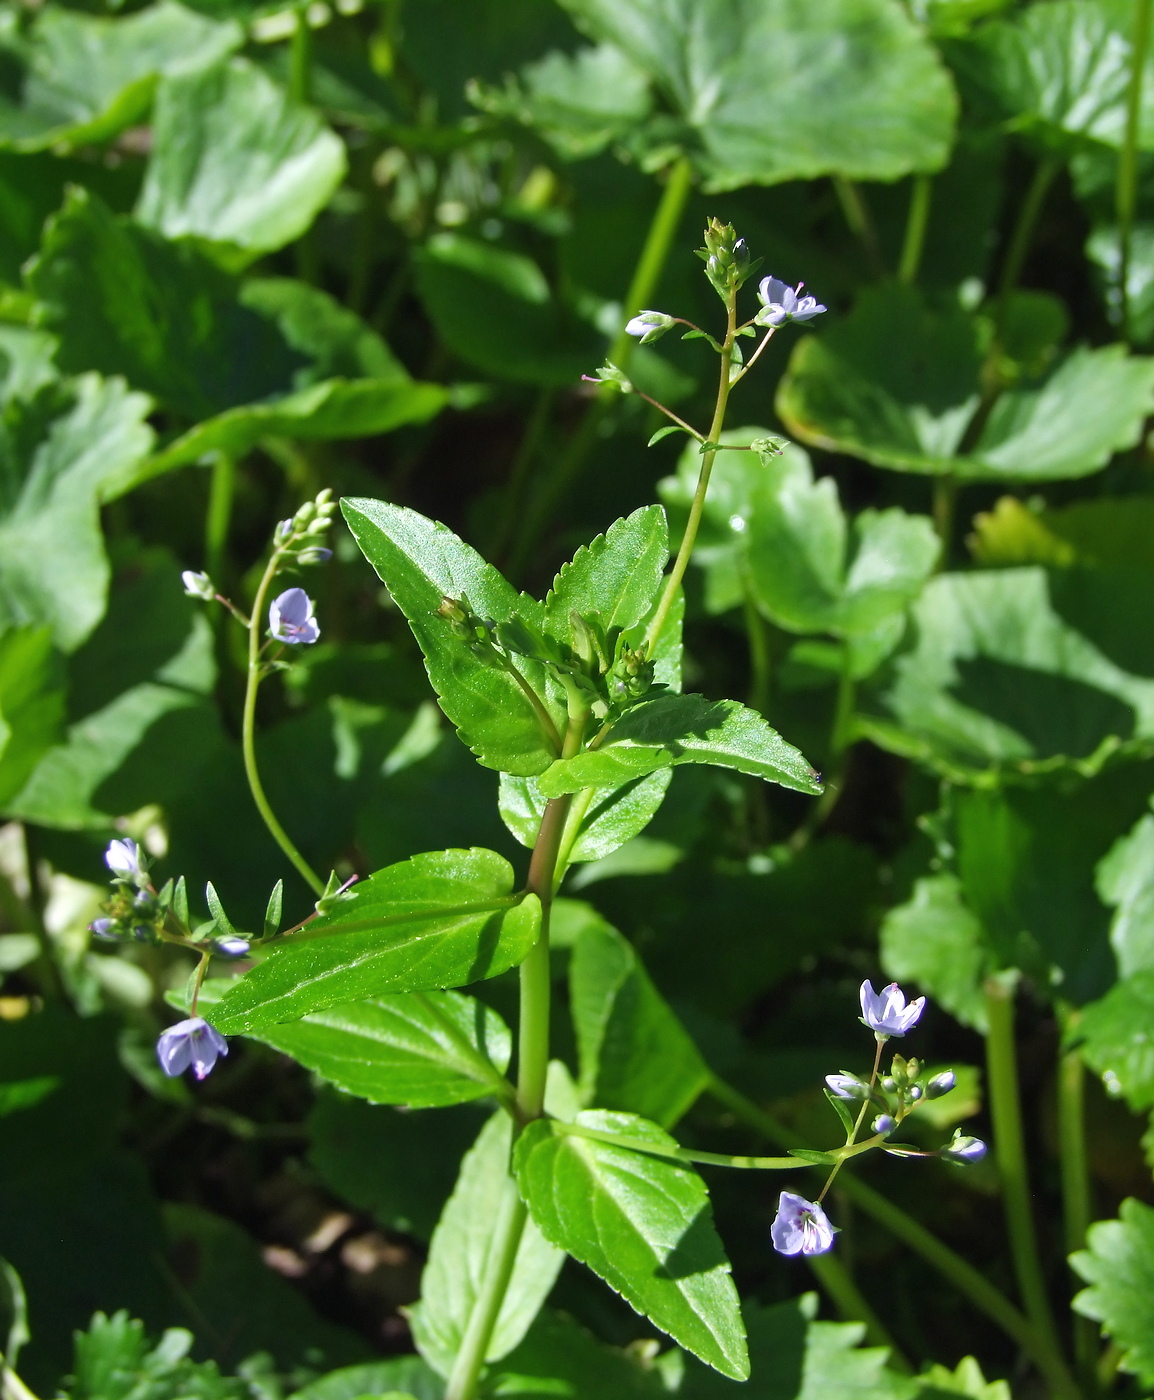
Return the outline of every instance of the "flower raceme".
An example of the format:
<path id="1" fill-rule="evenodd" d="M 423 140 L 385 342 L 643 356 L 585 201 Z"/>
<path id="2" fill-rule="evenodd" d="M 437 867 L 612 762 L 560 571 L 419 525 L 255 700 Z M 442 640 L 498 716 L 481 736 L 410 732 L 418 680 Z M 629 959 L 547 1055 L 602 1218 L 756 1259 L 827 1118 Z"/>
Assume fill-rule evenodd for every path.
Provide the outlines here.
<path id="1" fill-rule="evenodd" d="M 861 984 L 860 993 L 863 1023 L 871 1029 L 880 1040 L 895 1036 L 904 1036 L 919 1020 L 925 1005 L 925 996 L 920 997 L 907 1005 L 905 996 L 895 982 L 891 983 L 880 992 L 874 992 L 871 981 L 867 980 Z"/>
<path id="2" fill-rule="evenodd" d="M 814 1255 L 826 1252 L 832 1247 L 836 1232 L 820 1204 L 809 1201 L 797 1194 L 784 1191 L 780 1193 L 777 1214 L 769 1230 L 775 1251 L 787 1256 Z"/>
<path id="3" fill-rule="evenodd" d="M 295 587 L 282 592 L 270 605 L 269 618 L 269 631 L 274 638 L 291 645 L 315 643 L 319 637 L 319 627 L 314 618 L 314 604 L 303 589 Z"/>
<path id="4" fill-rule="evenodd" d="M 162 1033 L 158 1040 L 156 1049 L 159 1062 L 165 1074 L 174 1078 L 191 1067 L 197 1079 L 202 1080 L 213 1068 L 218 1058 L 228 1055 L 228 1046 L 224 1037 L 201 1017 L 193 1016 L 170 1027 Z"/>

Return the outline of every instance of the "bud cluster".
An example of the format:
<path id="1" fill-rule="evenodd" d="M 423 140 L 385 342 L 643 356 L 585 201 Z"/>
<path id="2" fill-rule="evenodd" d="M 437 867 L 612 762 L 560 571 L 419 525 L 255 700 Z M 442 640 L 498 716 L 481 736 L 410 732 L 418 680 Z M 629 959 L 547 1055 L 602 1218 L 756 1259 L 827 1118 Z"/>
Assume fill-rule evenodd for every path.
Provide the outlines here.
<path id="1" fill-rule="evenodd" d="M 726 302 L 756 270 L 762 259 L 751 260 L 748 248 L 744 240 L 737 237 L 734 227 L 712 217 L 705 231 L 705 247 L 695 251 L 706 262 L 706 275 L 722 300 Z"/>
<path id="2" fill-rule="evenodd" d="M 152 886 L 147 873 L 147 861 L 137 843 L 129 838 L 112 841 L 105 855 L 106 863 L 112 873 L 112 894 L 105 908 L 107 913 L 88 926 L 94 936 L 109 941 L 157 942 L 167 909 Z"/>
<path id="3" fill-rule="evenodd" d="M 330 490 L 326 488 L 319 493 L 314 501 L 305 502 L 291 518 L 280 522 L 274 533 L 273 544 L 280 553 L 299 565 L 312 565 L 326 562 L 332 555 L 332 550 L 324 546 L 323 541 L 331 525 L 336 506 Z"/>

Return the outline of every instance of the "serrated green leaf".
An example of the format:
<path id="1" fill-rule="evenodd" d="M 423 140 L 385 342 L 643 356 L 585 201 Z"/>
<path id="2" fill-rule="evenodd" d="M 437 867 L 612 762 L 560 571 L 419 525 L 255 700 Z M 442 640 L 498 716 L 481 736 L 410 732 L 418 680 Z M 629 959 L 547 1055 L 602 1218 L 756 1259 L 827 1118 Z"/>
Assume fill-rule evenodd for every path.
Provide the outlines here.
<path id="1" fill-rule="evenodd" d="M 519 615 L 540 626 L 544 614 L 540 604 L 514 591 L 497 570 L 447 528 L 411 510 L 372 500 L 345 498 L 341 507 L 355 539 L 407 619 L 423 652 L 430 680 L 448 718 L 456 725 L 462 739 L 485 766 L 526 777 L 543 772 L 555 755 L 522 688 L 506 671 L 483 664 L 437 612 L 445 597 L 464 599 L 479 616 L 501 622 Z M 518 666 L 539 695 L 544 692 L 544 669 L 536 662 L 519 658 Z M 563 726 L 563 709 L 554 706 L 554 722 Z"/>
<path id="2" fill-rule="evenodd" d="M 521 961 L 539 934 L 540 908 L 535 896 L 513 896 L 513 872 L 507 861 L 491 851 L 475 849 L 426 853 L 388 867 L 359 883 L 332 912 L 316 917 L 291 939 L 272 944 L 266 958 L 233 984 L 214 1013 L 214 1022 L 225 1034 L 236 1034 L 298 1018 L 310 1012 L 390 992 L 431 990 L 462 985 L 496 975 Z"/>
<path id="3" fill-rule="evenodd" d="M 615 724 L 608 740 L 598 749 L 555 762 L 539 780 L 540 789 L 548 796 L 625 782 L 664 767 L 687 763 L 704 763 L 748 773 L 805 793 L 815 794 L 821 791 L 818 775 L 795 748 L 784 741 L 759 714 L 734 701 L 711 702 L 699 695 L 663 696 L 633 708 Z"/>
<path id="4" fill-rule="evenodd" d="M 27 152 L 62 146 L 83 146 L 107 141 L 129 126 L 146 121 L 158 75 L 214 62 L 241 45 L 245 35 L 234 21 L 218 23 L 170 0 L 163 1 L 127 16 L 109 17 L 52 7 L 38 13 L 23 53 L 27 64 L 19 99 L 0 99 L 0 144 Z"/>
<path id="5" fill-rule="evenodd" d="M 600 1400 L 666 1400 L 668 1394 L 659 1369 L 638 1356 L 636 1351 L 606 1345 L 595 1338 L 566 1313 L 544 1308 L 518 1347 L 493 1368 L 496 1379 L 494 1394 L 521 1395 L 536 1398 L 557 1393 Z"/>
<path id="6" fill-rule="evenodd" d="M 980 921 L 965 902 L 961 884 L 953 874 L 939 874 L 917 880 L 911 900 L 887 912 L 880 933 L 880 959 L 887 976 L 904 983 L 914 983 L 966 1026 L 983 1033 L 988 1029 L 983 979 L 990 966 L 991 955 Z"/>
<path id="7" fill-rule="evenodd" d="M 433 1235 L 428 1261 L 422 1276 L 421 1300 L 409 1313 L 414 1339 L 423 1357 L 443 1375 L 448 1377 L 491 1263 L 494 1223 L 508 1195 L 518 1190 L 509 1173 L 513 1122 L 505 1112 L 497 1112 L 484 1127 L 473 1148 L 464 1157 L 456 1186 Z M 520 1343 L 552 1288 L 565 1257 L 562 1250 L 547 1242 L 533 1220 L 525 1225 L 509 1284 L 486 1353 L 486 1360 L 498 1360 Z"/>
<path id="8" fill-rule="evenodd" d="M 545 602 L 545 623 L 553 637 L 571 644 L 574 639 L 570 613 L 597 619 L 606 630 L 615 627 L 627 631 L 649 614 L 661 589 L 662 577 L 669 558 L 668 532 L 663 508 L 657 505 L 639 508 L 627 518 L 617 521 L 587 546 L 582 546 L 556 577 Z"/>
<path id="9" fill-rule="evenodd" d="M 577 938 L 570 964 L 570 1007 L 578 1044 L 581 1100 L 588 1106 L 632 1112 L 668 1128 L 674 1126 L 709 1084 L 709 1071 L 693 1041 L 654 985 L 635 951 L 616 929 L 603 922 L 586 924 Z"/>
<path id="10" fill-rule="evenodd" d="M 247 259 L 278 249 L 301 235 L 341 182 L 347 165 L 343 144 L 315 112 L 291 100 L 288 94 L 248 60 L 235 58 L 215 66 L 164 78 L 159 85 L 153 122 L 153 148 L 136 211 L 139 221 L 171 238 L 192 236 L 242 250 Z"/>
<path id="11" fill-rule="evenodd" d="M 718 0 L 565 0 L 566 7 L 594 38 L 614 43 L 655 80 L 696 136 L 697 160 L 712 191 L 836 173 L 867 180 L 893 180 L 910 171 L 938 169 L 947 161 L 956 103 L 949 80 L 925 38 L 901 11 L 879 0 L 821 0 L 801 6 L 778 0 L 738 9 Z"/>
<path id="12" fill-rule="evenodd" d="M 1131 1108 L 1139 1112 L 1154 1105 L 1154 968 L 1139 971 L 1112 987 L 1103 997 L 1083 1008 L 1079 1028 L 1083 1055 L 1089 1065 L 1102 1076 L 1108 1092 L 1125 1097 Z"/>
<path id="13" fill-rule="evenodd" d="M 1088 1248 L 1070 1256 L 1070 1264 L 1090 1286 L 1075 1297 L 1073 1305 L 1078 1312 L 1101 1323 L 1103 1332 L 1122 1350 L 1121 1369 L 1137 1375 L 1144 1385 L 1154 1385 L 1154 1208 L 1130 1198 L 1121 1204 L 1119 1219 L 1092 1224 L 1087 1235 Z"/>
<path id="14" fill-rule="evenodd" d="M 514 1161 L 521 1192 L 544 1237 L 589 1266 L 634 1307 L 683 1346 L 728 1377 L 742 1381 L 750 1375 L 744 1333 L 728 1261 L 714 1230 L 706 1187 L 695 1171 L 681 1164 L 558 1131 L 547 1121 L 531 1123 L 516 1143 Z M 675 1146 L 674 1140 L 654 1124 L 626 1113 L 582 1112 L 576 1121 L 582 1126 L 653 1142 L 657 1146 Z"/>
<path id="15" fill-rule="evenodd" d="M 645 829 L 661 805 L 672 777 L 672 771 L 668 767 L 616 787 L 594 789 L 588 805 L 583 811 L 571 810 L 561 848 L 563 857 L 572 863 L 598 860 L 618 849 Z M 535 842 L 547 800 L 541 792 L 537 779 L 501 774 L 499 794 L 499 808 L 502 820 L 518 841 L 530 849 Z"/>
<path id="16" fill-rule="evenodd" d="M 287 1023 L 262 1026 L 248 1036 L 291 1056 L 307 1069 L 342 1090 L 372 1103 L 427 1108 L 467 1102 L 496 1092 L 511 1057 L 511 1035 L 501 1016 L 475 999 L 449 990 L 399 993 L 331 1007 Z M 199 1003 L 200 1012 L 212 1023 L 229 982 L 221 977 L 205 981 Z M 186 1001 L 173 995 L 171 1003 L 184 1009 Z"/>
<path id="17" fill-rule="evenodd" d="M 1154 359 L 1128 355 L 1123 346 L 1074 350 L 1046 375 L 1004 391 L 996 401 L 974 445 L 962 452 L 962 441 L 980 402 L 981 332 L 977 319 L 956 307 L 940 313 L 930 309 L 916 291 L 886 288 L 864 292 L 851 316 L 820 335 L 800 339 L 777 391 L 776 408 L 790 432 L 809 444 L 844 452 L 889 469 L 973 480 L 1040 481 L 1079 477 L 1103 468 L 1115 452 L 1135 445 L 1154 400 Z"/>

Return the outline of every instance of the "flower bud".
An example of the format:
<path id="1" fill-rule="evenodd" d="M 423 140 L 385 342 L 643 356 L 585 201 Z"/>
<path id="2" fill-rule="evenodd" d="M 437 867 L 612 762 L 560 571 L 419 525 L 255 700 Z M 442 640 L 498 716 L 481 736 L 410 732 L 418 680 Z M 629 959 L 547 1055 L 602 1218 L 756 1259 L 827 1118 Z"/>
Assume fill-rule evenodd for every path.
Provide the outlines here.
<path id="1" fill-rule="evenodd" d="M 309 547 L 302 550 L 297 557 L 298 561 L 301 565 L 316 565 L 324 563 L 331 559 L 333 551 L 329 548 L 319 547 Z"/>
<path id="2" fill-rule="evenodd" d="M 888 1114 L 880 1114 L 874 1120 L 872 1126 L 873 1132 L 877 1134 L 888 1135 L 893 1131 L 896 1126 L 896 1121 L 894 1117 Z"/>
<path id="3" fill-rule="evenodd" d="M 986 1155 L 987 1149 L 986 1143 L 974 1137 L 963 1135 L 957 1130 L 953 1139 L 948 1145 L 940 1150 L 939 1155 L 945 1160 L 964 1165 L 968 1165 L 978 1162 Z"/>
<path id="4" fill-rule="evenodd" d="M 894 1077 L 888 1076 L 881 1080 L 882 1088 L 888 1093 L 896 1092 L 898 1085 L 897 1081 Z"/>
<path id="5" fill-rule="evenodd" d="M 207 601 L 212 601 L 215 597 L 215 587 L 207 573 L 187 570 L 181 574 L 185 595 Z"/>
<path id="6" fill-rule="evenodd" d="M 908 1096 L 911 1102 L 917 1102 L 922 1098 L 923 1094 L 921 1087 L 914 1085 L 908 1090 Z"/>
<path id="7" fill-rule="evenodd" d="M 846 1072 L 826 1076 L 825 1081 L 831 1093 L 840 1099 L 853 1100 L 862 1100 L 868 1095 L 868 1085 L 855 1076 Z"/>
<path id="8" fill-rule="evenodd" d="M 278 523 L 274 531 L 273 541 L 275 545 L 282 545 L 290 539 L 293 533 L 294 523 L 292 519 L 287 519 Z"/>
<path id="9" fill-rule="evenodd" d="M 246 956 L 250 951 L 250 940 L 238 936 L 230 935 L 213 939 L 214 950 L 225 956 L 237 958 Z"/>
<path id="10" fill-rule="evenodd" d="M 89 924 L 89 930 L 95 937 L 106 940 L 115 941 L 117 936 L 115 921 L 107 916 L 95 920 Z"/>
<path id="11" fill-rule="evenodd" d="M 640 338 L 640 344 L 647 344 L 658 339 L 673 327 L 676 323 L 673 317 L 661 312 L 646 310 L 639 313 L 628 322 L 625 328 L 627 334 Z"/>
<path id="12" fill-rule="evenodd" d="M 926 1100 L 932 1100 L 940 1097 L 952 1091 L 956 1086 L 957 1081 L 955 1073 L 951 1070 L 947 1070 L 932 1077 L 926 1086 Z"/>

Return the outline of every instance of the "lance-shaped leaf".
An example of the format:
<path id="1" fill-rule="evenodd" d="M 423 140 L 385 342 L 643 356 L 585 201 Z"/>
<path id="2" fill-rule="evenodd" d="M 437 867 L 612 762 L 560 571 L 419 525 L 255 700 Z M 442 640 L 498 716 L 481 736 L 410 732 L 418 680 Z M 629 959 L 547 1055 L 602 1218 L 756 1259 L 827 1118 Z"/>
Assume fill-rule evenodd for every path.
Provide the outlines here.
<path id="1" fill-rule="evenodd" d="M 6 96 L 0 100 L 0 144 L 27 152 L 62 146 L 96 144 L 110 139 L 126 128 L 146 120 L 158 76 L 212 63 L 241 45 L 244 35 L 236 22 L 217 23 L 171 0 L 163 0 L 128 16 L 112 18 L 52 6 L 37 14 L 23 54 L 27 65 L 18 101 Z"/>
<path id="2" fill-rule="evenodd" d="M 164 79 L 158 89 L 153 127 L 153 149 L 137 208 L 138 220 L 172 238 L 192 236 L 237 248 L 248 258 L 280 248 L 303 233 L 340 183 L 347 168 L 343 144 L 314 111 L 291 100 L 288 94 L 248 60 L 236 58 L 218 65 Z"/>
<path id="3" fill-rule="evenodd" d="M 968 92 L 991 115 L 1013 124 L 1015 130 L 1028 134 L 1049 151 L 1065 154 L 1090 140 L 1119 148 L 1125 139 L 1127 98 L 1131 82 L 1134 9 L 1126 0 L 1057 0 L 1048 4 L 1029 7 L 978 29 L 968 41 L 951 47 L 951 57 Z M 1139 148 L 1154 150 L 1154 57 L 1146 53 L 1138 125 Z"/>
<path id="4" fill-rule="evenodd" d="M 655 80 L 700 145 L 697 159 L 714 191 L 838 172 L 859 179 L 893 180 L 910 171 L 939 169 L 947 160 L 956 106 L 950 81 L 930 45 L 905 13 L 882 0 L 763 0 L 758 5 L 735 6 L 723 0 L 565 0 L 566 7 L 594 38 L 614 43 Z"/>
<path id="5" fill-rule="evenodd" d="M 738 770 L 811 795 L 821 791 L 819 777 L 796 748 L 786 742 L 760 715 L 735 701 L 710 701 L 699 695 L 663 696 L 632 708 L 614 726 L 607 741 L 598 749 L 584 752 L 570 759 L 556 761 L 539 780 L 540 791 L 551 797 L 589 787 L 605 787 L 625 782 L 661 768 L 687 763 L 701 763 Z"/>
<path id="6" fill-rule="evenodd" d="M 465 600 L 475 615 L 500 623 L 519 616 L 539 625 L 542 617 L 541 605 L 515 591 L 494 567 L 446 527 L 411 510 L 375 500 L 346 498 L 341 506 L 353 535 L 406 618 L 423 652 L 429 676 L 446 716 L 456 725 L 462 739 L 484 765 L 522 776 L 542 773 L 556 755 L 523 688 L 507 671 L 487 663 L 454 633 L 448 620 L 437 614 L 445 598 Z M 533 661 L 518 657 L 517 667 L 540 695 L 544 693 L 544 667 Z M 563 725 L 563 710 L 553 706 L 554 723 Z"/>
<path id="7" fill-rule="evenodd" d="M 516 1185 L 510 1177 L 512 1120 L 502 1111 L 488 1121 L 476 1142 L 463 1159 L 457 1183 L 434 1233 L 421 1284 L 421 1300 L 409 1313 L 414 1339 L 423 1357 L 443 1375 L 448 1377 L 487 1274 L 496 1265 L 492 1257 L 494 1222 L 510 1194 L 516 1196 Z M 563 1250 L 547 1242 L 531 1219 L 524 1228 L 512 1274 L 486 1353 L 486 1360 L 498 1360 L 519 1344 L 549 1294 L 565 1257 Z"/>
<path id="8" fill-rule="evenodd" d="M 1078 1312 L 1101 1323 L 1104 1334 L 1110 1337 L 1122 1352 L 1121 1369 L 1136 1375 L 1145 1387 L 1154 1386 L 1154 1209 L 1134 1198 L 1122 1202 L 1119 1220 L 1097 1222 L 1090 1227 L 1087 1237 L 1088 1248 L 1071 1255 L 1070 1264 L 1091 1285 L 1076 1296 L 1074 1306 Z"/>
<path id="9" fill-rule="evenodd" d="M 1135 444 L 1154 402 L 1154 359 L 1128 355 L 1123 346 L 1075 350 L 1043 376 L 1023 380 L 998 398 L 972 446 L 962 444 L 980 403 L 981 329 L 977 319 L 958 308 L 937 313 L 910 287 L 866 291 L 849 317 L 821 334 L 799 340 L 777 394 L 776 406 L 789 431 L 807 443 L 850 454 L 889 469 L 973 480 L 1040 481 L 1084 476 L 1105 466 L 1113 453 Z"/>
<path id="10" fill-rule="evenodd" d="M 663 508 L 655 505 L 636 509 L 629 517 L 616 521 L 604 535 L 597 536 L 589 545 L 580 547 L 572 560 L 561 568 L 545 601 L 545 624 L 555 638 L 572 644 L 574 638 L 571 614 L 599 620 L 604 629 L 617 628 L 627 631 L 649 614 L 658 595 L 669 556 L 668 532 Z"/>
<path id="11" fill-rule="evenodd" d="M 450 991 L 399 993 L 336 1006 L 291 1022 L 260 1027 L 250 1037 L 288 1055 L 314 1073 L 348 1093 L 373 1103 L 405 1105 L 411 1108 L 437 1107 L 470 1101 L 497 1092 L 511 1056 L 511 1035 L 501 1016 L 475 999 Z M 199 1002 L 201 1013 L 214 1025 L 221 996 L 230 984 L 223 978 L 206 981 Z"/>
<path id="12" fill-rule="evenodd" d="M 562 843 L 562 853 L 570 863 L 596 861 L 618 849 L 645 829 L 661 805 L 672 777 L 671 768 L 663 768 L 615 787 L 595 788 L 585 809 L 571 809 Z M 547 801 L 536 778 L 520 778 L 502 773 L 499 792 L 499 810 L 504 823 L 520 843 L 531 849 L 536 840 Z"/>
<path id="13" fill-rule="evenodd" d="M 535 897 L 513 895 L 513 868 L 495 852 L 475 848 L 423 854 L 388 867 L 356 886 L 327 913 L 312 920 L 299 933 L 272 945 L 267 957 L 232 986 L 214 1014 L 214 1023 L 226 1034 L 242 1033 L 340 1004 L 390 992 L 426 990 L 459 986 L 496 975 L 523 960 L 539 933 L 540 906 Z"/>
<path id="14" fill-rule="evenodd" d="M 670 1129 L 708 1086 L 709 1072 L 690 1036 L 655 987 L 634 949 L 616 929 L 603 922 L 585 924 L 577 940 L 570 964 L 570 1005 L 578 1042 L 581 1098 L 587 1105 L 636 1113 Z"/>
<path id="15" fill-rule="evenodd" d="M 722 1374 L 743 1381 L 750 1375 L 744 1329 L 728 1260 L 715 1231 L 705 1183 L 690 1166 L 564 1131 L 559 1124 L 541 1120 L 530 1124 L 518 1140 L 513 1158 L 522 1194 L 544 1237 L 593 1269 L 637 1311 Z M 578 1114 L 577 1126 L 647 1141 L 662 1149 L 677 1145 L 660 1127 L 632 1114 L 588 1111 Z"/>

